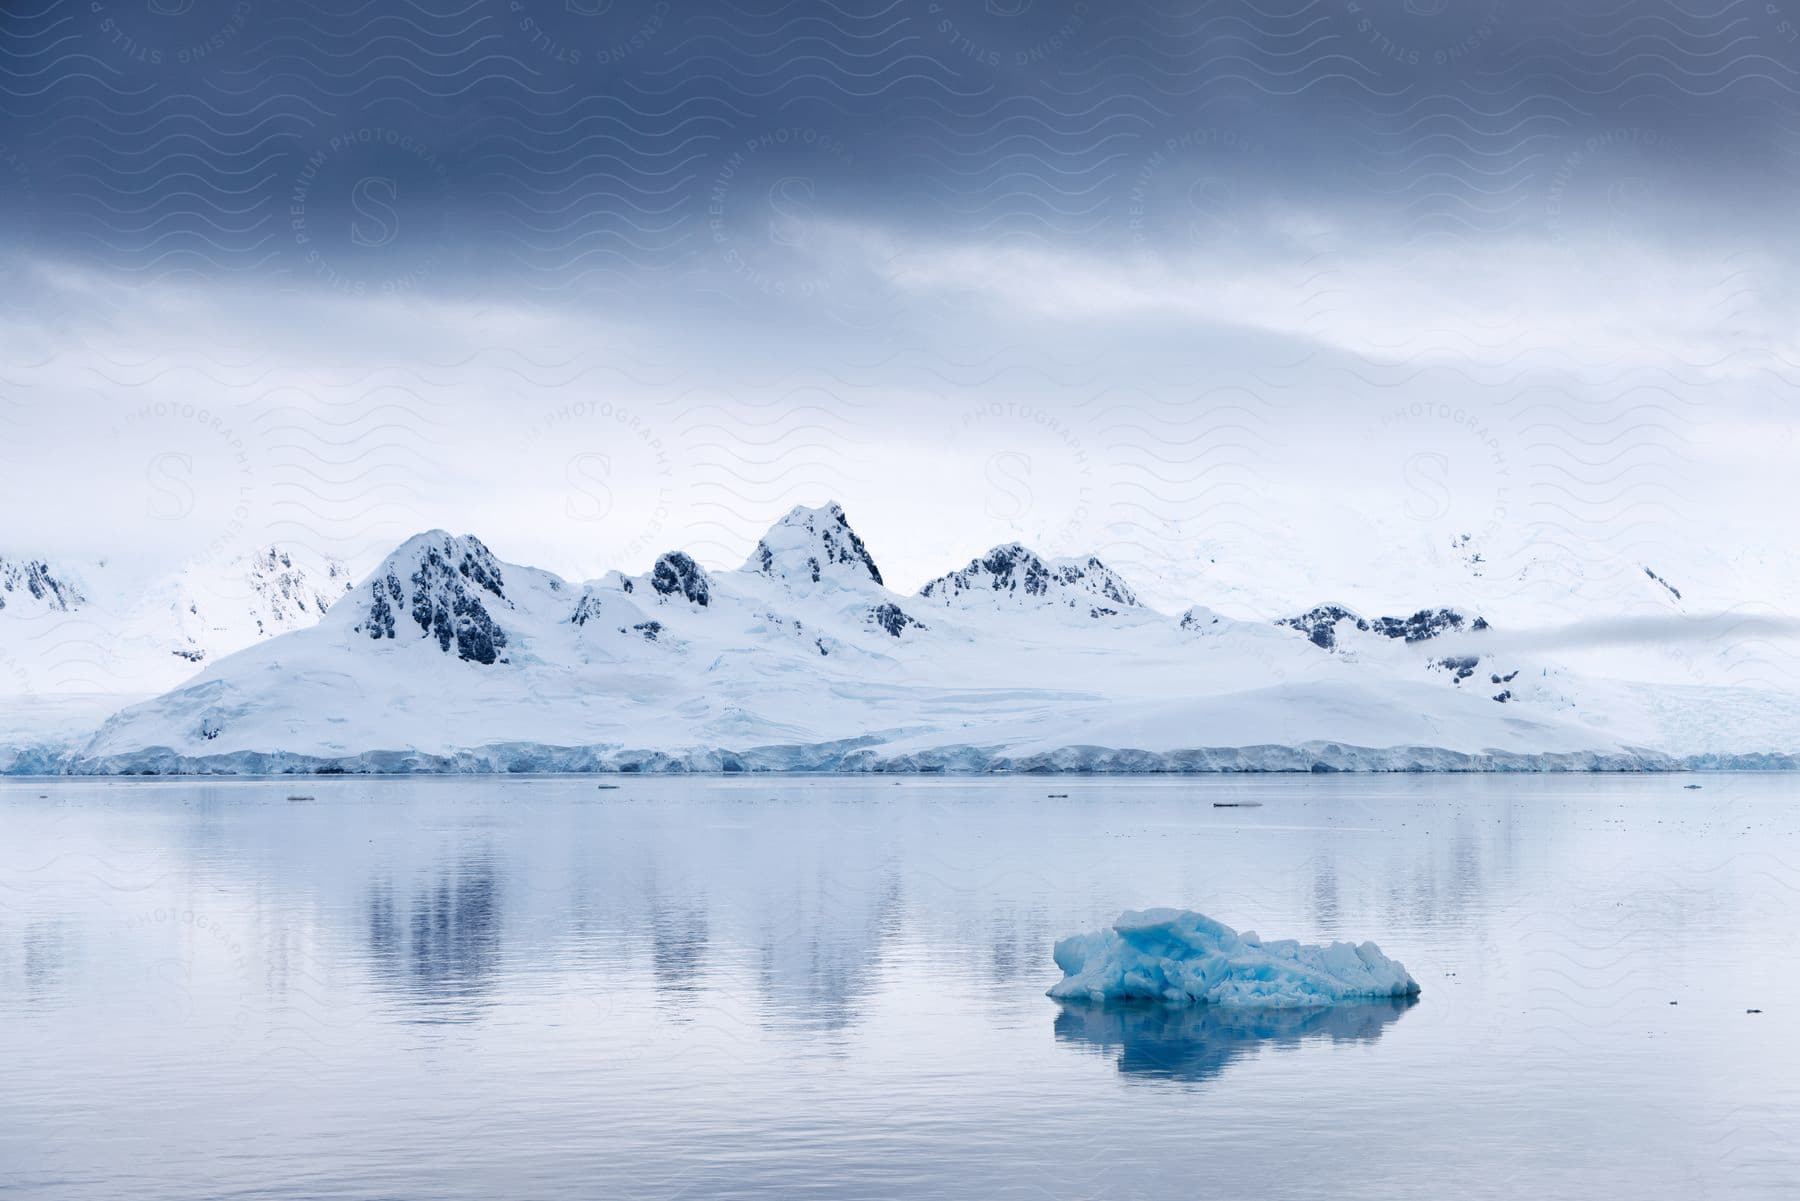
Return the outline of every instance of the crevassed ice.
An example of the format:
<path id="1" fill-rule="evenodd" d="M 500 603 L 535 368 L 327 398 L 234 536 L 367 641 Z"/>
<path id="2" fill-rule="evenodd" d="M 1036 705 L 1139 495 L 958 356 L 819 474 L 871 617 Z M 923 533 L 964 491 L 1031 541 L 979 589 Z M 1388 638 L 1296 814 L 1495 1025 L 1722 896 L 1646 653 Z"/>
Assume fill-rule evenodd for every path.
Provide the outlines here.
<path id="1" fill-rule="evenodd" d="M 1323 1005 L 1353 999 L 1417 995 L 1420 987 L 1400 963 L 1386 957 L 1374 942 L 1313 945 L 1290 940 L 1264 942 L 1253 932 L 1241 933 L 1199 912 L 1161 908 L 1123 913 L 1111 929 L 1064 938 L 1055 945 L 1054 958 L 1066 977 L 1048 991 L 1058 999 L 1100 1001 L 1134 999 L 1241 1006 L 1295 1007 Z"/>

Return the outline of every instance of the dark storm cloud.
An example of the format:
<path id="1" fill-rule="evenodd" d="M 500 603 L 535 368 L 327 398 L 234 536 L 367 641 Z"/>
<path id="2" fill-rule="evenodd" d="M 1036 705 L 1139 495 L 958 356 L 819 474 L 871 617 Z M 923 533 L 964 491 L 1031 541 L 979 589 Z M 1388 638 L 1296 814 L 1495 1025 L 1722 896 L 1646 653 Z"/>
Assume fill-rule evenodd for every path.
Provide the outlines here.
<path id="1" fill-rule="evenodd" d="M 1250 214 L 1280 204 L 1336 212 L 1370 239 L 1575 231 L 1622 220 L 1671 238 L 1711 199 L 1758 204 L 1787 191 L 1800 0 L 1742 0 L 1700 13 L 1669 3 L 1371 0 L 1174 5 L 1066 0 L 872 0 L 843 4 L 675 3 L 671 0 L 346 0 L 305 6 L 258 0 L 25 0 L 5 16 L 0 188 L 9 239 L 60 256 L 144 272 L 263 273 L 351 292 L 405 291 L 472 276 L 585 292 L 727 264 L 737 284 L 776 295 L 808 284 L 779 254 L 817 214 L 986 242 L 1048 242 L 1081 248 L 1266 237 Z"/>

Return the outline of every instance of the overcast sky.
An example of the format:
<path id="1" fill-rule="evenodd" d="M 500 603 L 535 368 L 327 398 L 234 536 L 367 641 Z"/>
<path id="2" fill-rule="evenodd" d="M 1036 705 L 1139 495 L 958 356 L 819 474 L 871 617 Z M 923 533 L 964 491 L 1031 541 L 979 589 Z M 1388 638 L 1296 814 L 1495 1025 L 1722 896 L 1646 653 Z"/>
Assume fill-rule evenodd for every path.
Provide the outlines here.
<path id="1" fill-rule="evenodd" d="M 1387 0 L 1186 5 L 924 0 L 799 5 L 607 0 L 274 4 L 261 0 L 28 1 L 5 14 L 0 129 L 0 551 L 178 565 L 284 541 L 366 566 L 419 528 L 476 532 L 505 556 L 582 577 L 678 547 L 735 566 L 765 526 L 791 504 L 842 500 L 892 580 L 907 589 L 996 542 L 1020 539 L 1053 554 L 1100 552 L 1166 604 L 1206 599 L 1210 582 L 1256 575 L 1274 589 L 1379 587 L 1392 557 L 1470 534 L 1496 563 L 1548 556 L 1592 570 L 1727 549 L 1748 563 L 1789 563 L 1794 487 L 1794 234 L 1800 10 L 1759 0 L 1714 5 Z"/>

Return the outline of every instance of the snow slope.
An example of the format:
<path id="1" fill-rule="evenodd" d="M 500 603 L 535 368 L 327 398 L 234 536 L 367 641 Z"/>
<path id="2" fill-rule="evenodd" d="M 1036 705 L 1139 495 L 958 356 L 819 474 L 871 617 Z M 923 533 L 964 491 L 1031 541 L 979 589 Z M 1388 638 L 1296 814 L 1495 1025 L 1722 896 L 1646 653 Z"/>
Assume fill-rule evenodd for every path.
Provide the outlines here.
<path id="1" fill-rule="evenodd" d="M 216 565 L 196 565 L 152 579 L 138 578 L 108 562 L 67 564 L 0 556 L 0 746 L 82 725 L 89 729 L 127 701 L 149 697 L 178 686 L 206 665 L 254 642 L 314 624 L 355 583 L 340 563 L 275 546 Z"/>
<path id="2" fill-rule="evenodd" d="M 1688 755 L 1777 756 L 1799 749 L 1800 705 L 1793 694 L 1573 673 L 1525 650 L 1486 653 L 1503 635 L 1469 613 L 1452 622 L 1437 605 L 1393 620 L 1334 617 L 1329 647 L 1306 626 L 1236 620 L 1197 606 L 1176 617 L 1146 607 L 1126 582 L 1095 558 L 1045 560 L 1019 545 L 1002 546 L 904 596 L 892 592 L 841 507 L 796 508 L 775 524 L 738 570 L 709 572 L 680 551 L 664 555 L 643 575 L 610 574 L 581 584 L 500 560 L 476 538 L 434 531 L 411 538 L 314 625 L 246 646 L 166 694 L 123 710 L 70 752 L 14 751 L 11 770 L 140 771 L 484 770 L 1282 770 L 1673 767 Z"/>

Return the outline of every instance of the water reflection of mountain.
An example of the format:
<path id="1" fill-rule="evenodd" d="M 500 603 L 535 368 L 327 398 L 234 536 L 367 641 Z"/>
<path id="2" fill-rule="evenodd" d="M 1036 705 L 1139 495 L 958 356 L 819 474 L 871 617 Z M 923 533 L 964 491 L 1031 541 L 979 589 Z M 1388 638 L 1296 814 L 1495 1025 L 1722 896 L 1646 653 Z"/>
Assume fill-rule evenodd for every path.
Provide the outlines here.
<path id="1" fill-rule="evenodd" d="M 1175 1006 L 1153 1002 L 1107 1004 L 1061 1003 L 1054 1025 L 1055 1039 L 1117 1056 L 1117 1067 L 1127 1076 L 1202 1083 L 1219 1075 L 1232 1063 L 1255 1056 L 1265 1046 L 1289 1050 L 1306 1041 L 1373 1042 L 1418 999 L 1398 999 L 1306 1009 L 1248 1009 L 1210 1005 Z"/>
<path id="2" fill-rule="evenodd" d="M 657 997 L 670 1013 L 683 1016 L 702 995 L 710 941 L 710 923 L 704 902 L 681 904 L 653 901 L 650 927 L 653 985 Z"/>
<path id="3" fill-rule="evenodd" d="M 27 922 L 19 933 L 16 955 L 8 939 L 0 943 L 0 1007 L 15 999 L 24 1004 L 35 1004 L 57 997 L 62 991 L 67 972 L 68 946 L 68 929 L 61 919 L 34 919 Z"/>
<path id="4" fill-rule="evenodd" d="M 430 882 L 401 892 L 390 882 L 380 882 L 370 890 L 367 908 L 369 960 L 380 981 L 417 1001 L 443 1007 L 425 1016 L 430 1020 L 454 1020 L 473 1015 L 473 1005 L 492 983 L 500 964 L 502 935 L 499 900 L 502 884 L 491 860 L 479 857 L 440 869 Z"/>
<path id="5" fill-rule="evenodd" d="M 797 897 L 791 907 L 766 897 L 762 903 L 767 916 L 758 975 L 767 1017 L 779 1025 L 820 1031 L 845 1029 L 856 1021 L 867 998 L 876 988 L 880 964 L 888 945 L 897 937 L 904 908 L 898 880 L 888 873 L 865 883 L 821 874 L 807 896 Z"/>

